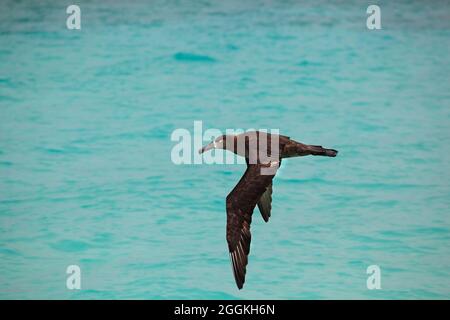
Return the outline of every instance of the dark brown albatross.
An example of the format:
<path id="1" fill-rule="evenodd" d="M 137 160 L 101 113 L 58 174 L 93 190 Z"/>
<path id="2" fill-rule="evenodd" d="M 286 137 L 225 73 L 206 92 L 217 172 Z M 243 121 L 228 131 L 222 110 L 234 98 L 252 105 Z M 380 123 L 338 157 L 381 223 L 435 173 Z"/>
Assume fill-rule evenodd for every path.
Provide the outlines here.
<path id="1" fill-rule="evenodd" d="M 265 222 L 268 222 L 271 215 L 272 189 L 272 181 L 283 158 L 309 155 L 335 157 L 339 151 L 332 149 L 327 149 L 320 146 L 303 144 L 293 140 L 286 136 L 256 131 L 235 135 L 222 135 L 201 149 L 200 153 L 213 149 L 223 149 L 228 150 L 238 155 L 245 157 L 247 165 L 247 169 L 235 187 L 228 195 L 226 199 L 227 223 L 226 236 L 234 275 L 237 286 L 241 290 L 245 281 L 246 269 L 250 247 L 251 237 L 250 226 L 254 209 L 257 205 Z"/>

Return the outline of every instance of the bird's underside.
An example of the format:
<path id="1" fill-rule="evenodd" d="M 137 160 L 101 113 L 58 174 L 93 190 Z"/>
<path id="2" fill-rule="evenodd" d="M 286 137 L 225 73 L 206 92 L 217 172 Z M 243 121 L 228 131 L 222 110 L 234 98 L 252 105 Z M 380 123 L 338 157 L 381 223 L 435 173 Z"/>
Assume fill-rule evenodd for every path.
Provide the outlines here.
<path id="1" fill-rule="evenodd" d="M 251 154 L 251 150 L 246 150 L 246 156 L 247 168 L 244 174 L 238 183 L 228 195 L 226 199 L 227 222 L 226 235 L 232 267 L 237 287 L 241 289 L 245 281 L 246 269 L 250 249 L 251 235 L 250 228 L 253 211 L 257 205 L 265 222 L 268 222 L 271 215 L 272 189 L 272 181 L 281 163 L 282 158 L 311 155 L 316 155 L 334 157 L 338 152 L 333 149 L 326 149 L 320 146 L 306 145 L 295 141 L 286 136 L 277 136 L 279 144 L 278 158 L 272 159 L 268 162 L 263 163 L 258 160 L 255 164 L 249 162 L 248 155 Z M 221 141 L 214 141 L 214 148 L 216 148 Z M 222 146 L 228 136 L 222 136 Z M 209 145 L 202 148 L 201 152 L 208 150 Z M 237 140 L 241 136 L 234 136 L 233 139 Z M 272 153 L 270 149 L 270 142 L 267 152 Z M 260 137 L 260 133 L 256 131 L 258 139 Z M 246 144 L 246 148 L 249 149 L 250 144 Z M 230 151 L 237 153 L 235 149 Z M 266 169 L 273 169 L 270 172 Z"/>

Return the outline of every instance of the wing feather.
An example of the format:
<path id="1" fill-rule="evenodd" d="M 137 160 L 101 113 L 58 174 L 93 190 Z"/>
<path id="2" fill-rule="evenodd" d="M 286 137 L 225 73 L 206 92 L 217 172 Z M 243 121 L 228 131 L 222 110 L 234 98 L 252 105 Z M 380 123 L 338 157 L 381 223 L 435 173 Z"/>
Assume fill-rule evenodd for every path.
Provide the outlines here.
<path id="1" fill-rule="evenodd" d="M 272 183 L 270 183 L 267 187 L 265 191 L 262 195 L 257 204 L 257 205 L 262 216 L 265 222 L 268 222 L 271 215 L 271 211 L 272 193 Z"/>

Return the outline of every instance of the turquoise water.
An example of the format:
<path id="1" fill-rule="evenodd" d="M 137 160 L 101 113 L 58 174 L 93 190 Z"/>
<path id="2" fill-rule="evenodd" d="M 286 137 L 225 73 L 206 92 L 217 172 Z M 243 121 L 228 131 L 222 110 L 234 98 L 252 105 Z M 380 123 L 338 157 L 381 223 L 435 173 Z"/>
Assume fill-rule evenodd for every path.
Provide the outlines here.
<path id="1" fill-rule="evenodd" d="M 77 1 L 82 13 L 82 30 L 66 30 L 66 1 L 2 1 L 0 13 L 0 298 L 24 298 L 79 299 L 88 298 L 189 299 L 193 298 L 288 299 L 362 298 L 379 299 L 450 298 L 450 163 L 449 6 L 444 2 L 380 1 L 383 30 L 369 31 L 366 27 L 366 2 L 351 1 L 334 5 L 324 1 L 280 1 L 155 1 L 149 2 Z M 225 198 L 246 168 L 241 165 L 176 165 L 171 162 L 171 133 L 178 128 L 193 130 L 193 120 L 202 120 L 204 128 L 280 128 L 281 132 L 305 143 L 319 144 L 340 150 L 337 158 L 304 157 L 286 161 L 274 182 L 272 221 L 265 225 L 256 210 L 253 221 L 251 253 L 245 288 L 238 292 L 233 279 L 225 238 Z M 66 267 L 75 263 L 82 269 L 82 290 L 66 290 Z M 375 264 L 381 266 L 381 290 L 366 289 L 366 267 Z"/>

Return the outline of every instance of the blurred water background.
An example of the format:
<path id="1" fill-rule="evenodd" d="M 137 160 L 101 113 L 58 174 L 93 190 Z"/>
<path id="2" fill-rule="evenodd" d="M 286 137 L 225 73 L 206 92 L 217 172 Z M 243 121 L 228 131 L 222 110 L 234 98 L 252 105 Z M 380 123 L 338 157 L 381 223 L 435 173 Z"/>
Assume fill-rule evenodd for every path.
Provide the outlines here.
<path id="1" fill-rule="evenodd" d="M 450 215 L 449 162 L 450 158 L 449 9 L 447 1 L 378 1 L 382 15 L 382 30 L 369 31 L 366 27 L 366 8 L 370 3 L 362 1 L 122 1 L 75 1 L 81 8 L 81 31 L 66 29 L 66 1 L 1 1 L 0 20 L 0 298 L 105 299 L 176 299 L 206 298 L 215 299 L 309 299 L 358 298 L 381 299 L 450 298 Z M 299 141 L 339 149 L 338 158 L 305 157 L 286 161 L 274 182 L 272 221 L 265 225 L 256 210 L 253 221 L 251 254 L 244 290 L 236 290 L 225 241 L 225 198 L 246 168 L 240 165 L 174 165 L 170 159 L 172 131 L 180 127 L 193 131 L 193 120 L 202 120 L 205 128 L 275 128 Z M 66 266 L 77 263 L 82 269 L 82 290 L 66 290 Z M 367 266 L 380 265 L 382 290 L 366 289 Z"/>

